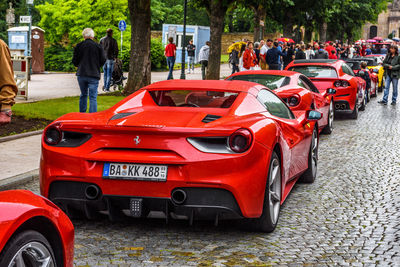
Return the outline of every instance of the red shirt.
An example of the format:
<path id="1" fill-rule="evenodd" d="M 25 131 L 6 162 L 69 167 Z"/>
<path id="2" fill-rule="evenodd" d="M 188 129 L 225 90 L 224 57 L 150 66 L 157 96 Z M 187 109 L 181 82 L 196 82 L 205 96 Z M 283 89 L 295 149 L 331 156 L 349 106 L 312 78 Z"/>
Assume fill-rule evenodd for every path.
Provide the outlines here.
<path id="1" fill-rule="evenodd" d="M 337 55 L 335 54 L 330 54 L 329 57 L 329 59 L 338 59 Z"/>
<path id="2" fill-rule="evenodd" d="M 176 45 L 172 43 L 168 44 L 165 48 L 165 56 L 168 57 L 175 57 Z"/>
<path id="3" fill-rule="evenodd" d="M 248 69 L 255 66 L 257 64 L 258 64 L 256 55 L 254 51 L 255 50 L 246 49 L 243 55 L 243 68 Z"/>

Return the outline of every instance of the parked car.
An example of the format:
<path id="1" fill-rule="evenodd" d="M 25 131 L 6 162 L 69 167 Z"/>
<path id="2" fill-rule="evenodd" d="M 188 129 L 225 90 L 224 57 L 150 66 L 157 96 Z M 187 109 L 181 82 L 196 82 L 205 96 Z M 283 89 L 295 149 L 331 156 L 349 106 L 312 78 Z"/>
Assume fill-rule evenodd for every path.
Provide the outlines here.
<path id="1" fill-rule="evenodd" d="M 334 107 L 332 95 L 336 93 L 336 90 L 331 88 L 320 93 L 310 79 L 300 73 L 289 71 L 263 70 L 257 70 L 253 71 L 244 71 L 236 73 L 228 77 L 227 80 L 238 80 L 254 82 L 261 84 L 272 90 L 287 103 L 292 111 L 301 111 L 316 110 L 322 113 L 323 115 L 322 119 L 317 122 L 320 133 L 322 131 L 327 134 L 331 133 L 333 129 L 334 113 Z"/>
<path id="2" fill-rule="evenodd" d="M 251 229 L 269 232 L 273 231 L 277 224 L 281 205 L 298 179 L 308 183 L 313 182 L 317 174 L 318 146 L 318 129 L 314 126 L 323 114 L 313 110 L 292 112 L 285 102 L 264 86 L 254 83 L 239 81 L 198 81 L 173 80 L 155 83 L 141 89 L 106 111 L 91 114 L 71 113 L 63 116 L 49 125 L 43 134 L 40 170 L 41 193 L 49 198 L 72 216 L 84 216 L 94 218 L 101 212 L 108 215 L 110 220 L 122 220 L 124 216 L 147 217 L 153 211 L 164 212 L 167 221 L 171 214 L 183 216 L 191 222 L 196 219 L 211 219 L 216 221 L 227 218 L 247 218 L 246 222 Z"/>
<path id="3" fill-rule="evenodd" d="M 357 119 L 359 110 L 365 109 L 365 94 L 366 82 L 361 78 L 356 76 L 350 67 L 342 60 L 319 59 L 315 60 L 297 60 L 293 61 L 287 66 L 286 70 L 299 72 L 308 77 L 315 85 L 321 93 L 322 93 L 330 88 L 334 88 L 337 92 L 333 95 L 335 107 L 335 111 L 338 112 L 348 113 L 352 119 Z"/>
<path id="4" fill-rule="evenodd" d="M 55 205 L 50 201 L 29 191 L 24 190 L 0 191 L 0 266 L 61 266 L 73 266 L 74 243 L 74 229 L 72 224 L 68 217 Z"/>
<path id="5" fill-rule="evenodd" d="M 367 94 L 366 92 L 367 97 L 367 101 L 369 101 L 371 96 L 372 97 L 376 97 L 378 92 L 378 87 L 379 81 L 378 74 L 378 70 L 375 69 L 367 69 L 368 72 L 371 80 L 371 88 L 369 88 Z M 368 68 L 368 64 L 375 60 L 371 59 L 361 58 L 356 58 L 354 59 L 346 59 L 345 61 L 352 69 L 356 76 L 362 77 L 361 76 L 363 75 L 359 75 L 359 73 L 361 69 L 361 65 L 362 61 L 367 63 L 367 68 Z"/>

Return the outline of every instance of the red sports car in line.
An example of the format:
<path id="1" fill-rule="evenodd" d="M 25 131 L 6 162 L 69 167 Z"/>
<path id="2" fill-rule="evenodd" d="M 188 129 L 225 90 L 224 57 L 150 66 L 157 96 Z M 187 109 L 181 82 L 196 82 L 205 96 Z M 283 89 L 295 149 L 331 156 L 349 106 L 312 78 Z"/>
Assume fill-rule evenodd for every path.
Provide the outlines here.
<path id="1" fill-rule="evenodd" d="M 332 95 L 337 91 L 331 88 L 321 93 L 307 77 L 299 73 L 290 71 L 262 70 L 258 70 L 256 71 L 244 71 L 236 73 L 228 77 L 227 80 L 238 80 L 254 82 L 261 84 L 272 90 L 287 103 L 292 111 L 303 111 L 316 110 L 323 114 L 322 119 L 318 121 L 318 127 L 320 132 L 322 131 L 327 134 L 331 133 L 333 129 L 334 111 L 334 107 Z"/>
<path id="2" fill-rule="evenodd" d="M 378 70 L 376 69 L 369 69 L 367 68 L 366 70 L 362 70 L 369 73 L 371 84 L 370 88 L 368 89 L 368 93 L 366 94 L 367 98 L 368 103 L 371 97 L 376 97 L 378 93 L 379 78 L 378 77 Z M 361 64 L 362 62 L 366 62 L 369 67 L 371 63 L 372 62 L 376 61 L 372 58 L 356 58 L 354 59 L 346 59 L 345 61 L 347 65 L 352 68 L 352 69 L 356 76 L 362 77 L 362 75 L 360 75 L 361 68 Z"/>
<path id="3" fill-rule="evenodd" d="M 343 60 L 333 60 L 316 59 L 312 60 L 296 60 L 291 62 L 286 68 L 287 70 L 299 72 L 308 77 L 315 85 L 321 93 L 330 88 L 334 88 L 337 92 L 333 95 L 335 107 L 335 111 L 351 113 L 351 118 L 356 119 L 358 118 L 358 111 L 365 109 L 365 94 L 366 82 L 361 78 L 357 77 L 348 65 Z"/>
<path id="4" fill-rule="evenodd" d="M 40 181 L 41 193 L 52 200 L 70 215 L 94 218 L 100 213 L 107 214 L 111 220 L 123 219 L 125 215 L 136 217 L 147 217 L 153 211 L 164 212 L 167 221 L 171 215 L 183 215 L 192 223 L 194 219 L 213 219 L 217 223 L 220 218 L 246 218 L 252 229 L 270 232 L 274 230 L 278 220 L 280 207 L 298 179 L 310 183 L 317 177 L 318 131 L 314 123 L 321 118 L 322 114 L 314 110 L 292 112 L 282 100 L 263 85 L 240 81 L 196 81 L 172 80 L 152 84 L 141 89 L 106 111 L 91 114 L 73 113 L 62 116 L 47 127 L 43 134 L 40 170 Z"/>
<path id="5" fill-rule="evenodd" d="M 74 229 L 70 220 L 58 207 L 48 200 L 29 191 L 21 190 L 0 192 L 0 266 L 18 267 L 21 266 L 73 266 L 74 243 Z"/>

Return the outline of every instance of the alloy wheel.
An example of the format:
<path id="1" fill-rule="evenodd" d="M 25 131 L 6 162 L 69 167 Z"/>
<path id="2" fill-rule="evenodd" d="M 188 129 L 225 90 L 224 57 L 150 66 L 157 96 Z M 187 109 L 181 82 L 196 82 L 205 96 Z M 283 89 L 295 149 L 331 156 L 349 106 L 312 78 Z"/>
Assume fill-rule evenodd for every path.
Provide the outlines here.
<path id="1" fill-rule="evenodd" d="M 53 267 L 56 265 L 49 250 L 46 246 L 39 242 L 34 241 L 28 243 L 21 247 L 13 257 L 8 267 L 21 267 L 28 266 Z"/>
<path id="2" fill-rule="evenodd" d="M 272 171 L 270 171 L 269 184 L 269 205 L 270 217 L 273 224 L 277 222 L 279 214 L 281 197 L 281 173 L 279 160 L 275 158 L 272 163 L 271 165 L 272 169 Z"/>
<path id="3" fill-rule="evenodd" d="M 311 163 L 312 173 L 313 177 L 316 177 L 317 170 L 318 154 L 318 136 L 315 130 L 314 131 L 312 136 L 311 151 Z"/>

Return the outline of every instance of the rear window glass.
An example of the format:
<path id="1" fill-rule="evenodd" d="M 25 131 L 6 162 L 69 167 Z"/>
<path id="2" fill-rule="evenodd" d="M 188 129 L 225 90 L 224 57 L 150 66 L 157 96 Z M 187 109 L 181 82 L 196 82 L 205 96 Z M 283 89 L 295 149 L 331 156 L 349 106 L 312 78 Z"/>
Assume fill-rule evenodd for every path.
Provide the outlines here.
<path id="1" fill-rule="evenodd" d="M 157 105 L 161 106 L 180 107 L 212 108 L 230 108 L 238 96 L 238 92 L 218 91 L 205 91 L 183 90 L 174 90 L 170 91 L 160 90 L 152 90 L 148 91 Z"/>
<path id="2" fill-rule="evenodd" d="M 239 80 L 253 82 L 261 84 L 272 90 L 288 85 L 290 82 L 290 78 L 285 76 L 275 75 L 254 74 L 251 74 L 247 75 L 239 75 L 230 77 L 229 80 Z"/>
<path id="3" fill-rule="evenodd" d="M 289 70 L 301 73 L 310 78 L 338 78 L 337 73 L 335 69 L 331 67 L 327 66 L 321 66 L 312 65 L 308 66 L 295 66 L 290 68 Z"/>

